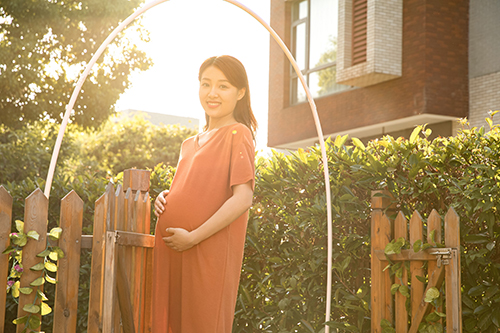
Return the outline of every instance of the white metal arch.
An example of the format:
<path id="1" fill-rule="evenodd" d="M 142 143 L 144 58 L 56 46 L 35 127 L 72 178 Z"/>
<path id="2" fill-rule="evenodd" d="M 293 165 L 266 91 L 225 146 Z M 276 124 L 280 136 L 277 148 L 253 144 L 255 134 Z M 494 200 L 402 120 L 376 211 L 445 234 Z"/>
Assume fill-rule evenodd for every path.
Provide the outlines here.
<path id="1" fill-rule="evenodd" d="M 331 303 L 332 265 L 332 218 L 330 182 L 327 157 L 324 137 L 316 106 L 316 105 L 298 65 L 292 55 L 290 51 L 274 30 L 261 18 L 251 10 L 237 1 L 233 0 L 223 0 L 236 6 L 248 13 L 262 25 L 266 28 L 273 38 L 279 45 L 289 60 L 305 90 L 315 123 L 322 155 L 322 161 L 324 168 L 325 189 L 327 209 L 327 231 L 328 235 L 327 258 L 327 291 L 325 317 L 326 322 L 330 321 Z M 80 77 L 74 90 L 67 106 L 54 148 L 48 173 L 44 192 L 46 197 L 49 198 L 55 169 L 61 145 L 71 112 L 73 108 L 82 86 L 91 70 L 93 66 L 102 54 L 106 48 L 123 29 L 140 15 L 159 4 L 169 0 L 154 0 L 146 4 L 131 15 L 126 19 L 109 35 L 96 52 Z M 329 333 L 329 326 L 325 324 L 325 333 Z"/>

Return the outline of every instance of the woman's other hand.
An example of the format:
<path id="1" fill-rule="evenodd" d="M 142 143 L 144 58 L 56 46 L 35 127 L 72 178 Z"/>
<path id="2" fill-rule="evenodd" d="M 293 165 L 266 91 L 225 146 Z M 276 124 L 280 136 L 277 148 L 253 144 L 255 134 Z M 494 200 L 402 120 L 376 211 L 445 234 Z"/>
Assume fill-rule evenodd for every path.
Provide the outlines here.
<path id="1" fill-rule="evenodd" d="M 166 201 L 165 197 L 167 196 L 169 192 L 168 190 L 165 190 L 161 192 L 157 197 L 154 204 L 154 213 L 159 219 L 159 216 L 163 213 L 165 209 Z"/>
<path id="2" fill-rule="evenodd" d="M 166 228 L 166 232 L 172 234 L 171 236 L 165 237 L 162 238 L 166 245 L 172 249 L 176 251 L 181 252 L 187 250 L 191 248 L 195 245 L 194 238 L 190 232 L 182 228 L 176 228 L 170 227 Z"/>

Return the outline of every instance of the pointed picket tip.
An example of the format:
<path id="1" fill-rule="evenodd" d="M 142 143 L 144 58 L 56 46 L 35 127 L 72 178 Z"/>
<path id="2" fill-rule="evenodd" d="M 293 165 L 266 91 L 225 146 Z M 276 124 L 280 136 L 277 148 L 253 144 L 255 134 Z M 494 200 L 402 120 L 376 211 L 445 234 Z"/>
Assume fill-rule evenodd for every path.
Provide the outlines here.
<path id="1" fill-rule="evenodd" d="M 9 192 L 7 191 L 3 185 L 0 185 L 0 202 L 5 202 L 9 205 L 12 205 L 13 203 L 13 199 Z"/>
<path id="2" fill-rule="evenodd" d="M 141 191 L 136 191 L 135 197 L 134 198 L 134 202 L 139 202 L 140 200 L 141 195 Z"/>
<path id="3" fill-rule="evenodd" d="M 445 217 L 445 218 L 449 218 L 448 217 L 456 219 L 458 221 L 459 221 L 459 217 L 457 213 L 456 212 L 453 207 L 450 207 Z"/>
<path id="4" fill-rule="evenodd" d="M 64 202 L 68 201 L 69 202 L 75 202 L 79 205 L 81 204 L 83 207 L 83 201 L 77 193 L 73 190 L 72 190 L 60 201 Z"/>
<path id="5" fill-rule="evenodd" d="M 125 198 L 129 200 L 132 198 L 132 190 L 130 187 L 126 190 L 125 194 Z"/>
<path id="6" fill-rule="evenodd" d="M 144 195 L 143 201 L 145 202 L 143 203 L 147 203 L 148 202 L 150 198 L 149 196 L 149 192 L 146 192 Z"/>
<path id="7" fill-rule="evenodd" d="M 110 181 L 106 187 L 105 190 L 105 192 L 114 192 L 114 184 Z"/>
<path id="8" fill-rule="evenodd" d="M 403 211 L 399 211 L 399 212 L 396 217 L 396 222 L 397 220 L 401 220 L 405 222 L 408 220 L 406 218 L 402 212 Z"/>
<path id="9" fill-rule="evenodd" d="M 459 217 L 453 208 L 454 207 L 450 207 L 445 217 L 445 243 L 447 247 L 460 247 L 460 221 Z"/>
<path id="10" fill-rule="evenodd" d="M 116 186 L 115 195 L 115 196 L 119 197 L 118 196 L 123 193 L 122 186 L 123 185 L 119 184 Z"/>
<path id="11" fill-rule="evenodd" d="M 410 223 L 415 219 L 417 219 L 421 220 L 422 218 L 421 219 L 421 214 L 417 211 L 419 210 L 415 210 L 412 215 Z"/>
<path id="12" fill-rule="evenodd" d="M 41 188 L 37 188 L 26 198 L 26 202 L 34 200 L 42 200 L 43 203 L 43 200 L 48 202 L 48 200 L 44 193 L 39 189 Z"/>

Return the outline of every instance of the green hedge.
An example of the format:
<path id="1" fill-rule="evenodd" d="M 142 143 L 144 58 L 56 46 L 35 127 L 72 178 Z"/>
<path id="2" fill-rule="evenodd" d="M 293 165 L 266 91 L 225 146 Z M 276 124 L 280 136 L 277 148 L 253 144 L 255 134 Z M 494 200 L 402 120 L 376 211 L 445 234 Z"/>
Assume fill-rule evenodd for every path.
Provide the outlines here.
<path id="1" fill-rule="evenodd" d="M 396 206 L 408 219 L 416 208 L 425 219 L 434 208 L 443 217 L 449 207 L 453 207 L 461 218 L 463 320 L 464 332 L 498 332 L 500 325 L 500 261 L 499 240 L 500 201 L 499 190 L 500 168 L 500 135 L 497 126 L 486 133 L 483 128 L 462 131 L 455 137 L 427 140 L 431 132 L 423 126 L 416 129 L 409 140 L 387 137 L 367 143 L 366 148 L 361 141 L 353 139 L 353 145 L 345 145 L 346 137 L 327 142 L 332 194 L 334 241 L 333 251 L 334 265 L 333 272 L 332 327 L 338 327 L 340 332 L 370 332 L 370 326 L 370 190 L 382 188 L 389 189 L 394 196 Z M 308 152 L 300 151 L 288 156 L 276 153 L 271 158 L 258 160 L 255 203 L 250 218 L 234 332 L 320 332 L 324 322 L 326 287 L 326 210 L 320 150 L 312 147 Z"/>
<path id="2" fill-rule="evenodd" d="M 332 326 L 339 328 L 339 332 L 370 332 L 370 193 L 372 189 L 387 188 L 393 193 L 398 208 L 408 217 L 416 208 L 425 220 L 433 208 L 443 216 L 451 205 L 461 218 L 463 314 L 464 332 L 498 332 L 500 319 L 500 273 L 499 228 L 500 199 L 497 195 L 500 176 L 500 134 L 496 126 L 486 133 L 483 129 L 464 130 L 454 137 L 428 140 L 429 130 L 419 126 L 409 140 L 387 137 L 364 144 L 355 139 L 347 146 L 347 136 L 327 142 L 332 194 L 334 241 L 333 248 L 334 267 L 333 271 Z M 255 198 L 249 221 L 245 253 L 233 332 L 319 332 L 323 329 L 326 291 L 326 210 L 321 155 L 317 147 L 287 155 L 278 153 L 257 159 L 257 170 Z M 91 232 L 93 202 L 103 191 L 107 181 L 88 172 L 76 177 L 56 177 L 52 198 L 61 198 L 73 187 L 86 203 L 84 221 L 86 232 Z M 83 257 L 78 327 L 77 332 L 85 332 L 90 252 Z M 172 167 L 158 165 L 152 172 L 150 192 L 152 199 L 169 184 L 175 171 Z M 37 179 L 6 184 L 13 197 L 23 198 L 37 186 L 43 188 L 43 181 Z M 58 204 L 51 201 L 50 223 L 57 223 Z M 21 217 L 22 201 L 15 200 L 14 216 Z M 15 305 L 10 302 L 8 306 L 11 311 Z M 46 323 L 43 329 L 50 332 Z"/>

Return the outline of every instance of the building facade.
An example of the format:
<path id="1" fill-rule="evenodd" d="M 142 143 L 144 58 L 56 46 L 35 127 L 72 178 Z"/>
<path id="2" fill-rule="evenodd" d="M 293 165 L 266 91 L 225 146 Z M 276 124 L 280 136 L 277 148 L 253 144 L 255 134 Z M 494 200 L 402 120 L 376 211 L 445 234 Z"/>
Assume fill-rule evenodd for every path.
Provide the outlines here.
<path id="1" fill-rule="evenodd" d="M 415 125 L 426 124 L 433 130 L 433 135 L 447 136 L 455 134 L 458 124 L 457 119 L 467 117 L 473 126 L 482 126 L 489 110 L 500 109 L 500 19 L 500 0 L 375 0 L 271 0 L 271 24 L 292 51 L 314 96 L 325 136 L 349 135 L 366 141 L 386 134 L 408 137 Z M 294 149 L 313 145 L 317 140 L 315 125 L 304 93 L 288 61 L 276 43 L 271 40 L 270 51 L 269 125 L 268 143 L 270 147 Z"/>

